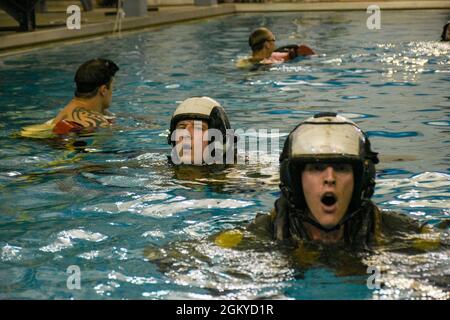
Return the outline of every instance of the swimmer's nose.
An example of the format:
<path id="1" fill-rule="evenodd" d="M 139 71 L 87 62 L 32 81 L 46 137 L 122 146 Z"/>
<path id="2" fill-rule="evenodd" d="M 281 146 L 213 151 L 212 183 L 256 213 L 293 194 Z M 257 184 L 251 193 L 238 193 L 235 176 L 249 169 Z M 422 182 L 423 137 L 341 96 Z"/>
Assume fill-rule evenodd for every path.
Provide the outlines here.
<path id="1" fill-rule="evenodd" d="M 336 183 L 335 172 L 333 167 L 331 166 L 329 166 L 325 169 L 324 174 L 324 183 L 328 185 L 335 185 Z"/>

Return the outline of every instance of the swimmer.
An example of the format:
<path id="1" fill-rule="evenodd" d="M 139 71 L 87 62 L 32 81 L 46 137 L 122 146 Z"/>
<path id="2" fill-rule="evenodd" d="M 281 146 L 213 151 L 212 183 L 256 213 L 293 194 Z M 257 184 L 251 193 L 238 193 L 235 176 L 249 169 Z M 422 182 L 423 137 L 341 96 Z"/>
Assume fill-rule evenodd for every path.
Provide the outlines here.
<path id="1" fill-rule="evenodd" d="M 98 127 L 104 128 L 110 126 L 114 117 L 108 110 L 111 104 L 115 73 L 119 70 L 118 66 L 113 62 L 109 60 L 100 58 L 85 62 L 77 70 L 74 80 L 76 84 L 75 97 L 60 111 L 56 117 L 43 124 L 25 127 L 21 130 L 21 135 L 27 137 L 49 137 L 48 134 L 65 135 L 73 132 L 90 131 Z"/>
<path id="2" fill-rule="evenodd" d="M 371 201 L 375 186 L 375 165 L 379 162 L 377 154 L 371 150 L 370 141 L 364 132 L 353 122 L 334 113 L 321 113 L 299 124 L 290 134 L 287 139 L 280 157 L 280 188 L 282 193 L 270 215 L 266 214 L 258 214 L 250 229 L 263 231 L 269 234 L 271 238 L 278 240 L 297 241 L 309 240 L 321 243 L 336 243 L 340 242 L 357 245 L 364 245 L 370 243 L 384 231 L 397 229 L 397 225 L 416 232 L 420 231 L 419 224 L 405 215 L 383 212 Z"/>
<path id="3" fill-rule="evenodd" d="M 168 142 L 172 147 L 172 152 L 169 158 L 172 164 L 188 164 L 193 165 L 220 164 L 229 163 L 233 157 L 234 139 L 231 139 L 232 132 L 228 118 L 224 109 L 218 101 L 208 97 L 195 97 L 184 100 L 177 108 L 171 118 Z"/>
<path id="4" fill-rule="evenodd" d="M 185 187 L 202 189 L 202 186 L 207 186 L 216 192 L 236 193 L 241 191 L 250 192 L 256 192 L 270 188 L 276 190 L 278 183 L 278 171 L 272 168 L 272 159 L 266 154 L 250 155 L 240 148 L 238 154 L 238 135 L 231 127 L 226 112 L 219 102 L 209 97 L 193 97 L 185 100 L 177 107 L 171 119 L 167 143 L 173 147 L 169 159 L 169 164 L 176 180 Z M 242 138 L 241 144 L 245 144 L 245 137 Z"/>
<path id="5" fill-rule="evenodd" d="M 441 41 L 450 41 L 450 22 L 448 23 L 443 26 L 443 30 L 441 36 Z"/>
<path id="6" fill-rule="evenodd" d="M 315 53 L 312 49 L 305 45 L 289 45 L 276 49 L 275 43 L 276 41 L 275 37 L 269 29 L 263 27 L 257 29 L 250 35 L 248 43 L 252 51 L 252 56 L 246 59 L 240 60 L 237 65 L 239 67 L 245 67 L 257 64 L 279 64 L 293 59 L 299 56 L 307 56 L 315 54 Z"/>

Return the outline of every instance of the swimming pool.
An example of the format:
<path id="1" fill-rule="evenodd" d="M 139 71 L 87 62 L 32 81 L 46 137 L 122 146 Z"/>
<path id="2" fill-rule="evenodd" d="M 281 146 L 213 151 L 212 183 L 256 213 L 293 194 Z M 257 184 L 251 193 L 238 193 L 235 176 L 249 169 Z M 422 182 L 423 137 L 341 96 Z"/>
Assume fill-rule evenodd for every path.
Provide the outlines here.
<path id="1" fill-rule="evenodd" d="M 277 167 L 268 160 L 256 166 L 242 167 L 224 174 L 204 173 L 193 178 L 193 173 L 168 169 L 166 137 L 170 116 L 177 103 L 190 96 L 207 95 L 219 100 L 228 111 L 233 128 L 279 128 L 281 140 L 300 121 L 319 111 L 336 111 L 350 117 L 370 134 L 373 147 L 381 155 L 374 201 L 385 209 L 400 211 L 420 219 L 439 221 L 450 216 L 449 134 L 450 130 L 450 45 L 436 41 L 450 13 L 440 10 L 382 12 L 382 28 L 378 32 L 366 29 L 366 12 L 346 12 L 243 14 L 160 27 L 126 36 L 48 49 L 0 59 L 0 133 L 2 140 L 0 151 L 0 298 L 63 299 L 112 299 L 235 298 L 354 299 L 423 297 L 448 298 L 450 261 L 448 251 L 428 252 L 412 255 L 399 253 L 366 258 L 389 267 L 385 280 L 391 284 L 383 292 L 370 290 L 366 286 L 367 276 L 359 272 L 339 274 L 324 266 L 299 271 L 286 254 L 267 245 L 243 250 L 221 249 L 210 238 L 219 231 L 245 225 L 259 212 L 269 212 L 278 194 Z M 118 115 L 117 127 L 86 138 L 90 152 L 79 153 L 41 141 L 17 138 L 16 134 L 22 126 L 42 122 L 52 117 L 73 95 L 73 73 L 82 62 L 97 56 L 113 59 L 120 66 L 111 110 Z M 275 31 L 278 45 L 305 42 L 318 52 L 319 56 L 255 71 L 235 69 L 235 61 L 248 52 L 247 38 L 250 31 L 262 24 Z M 68 290 L 66 268 L 77 265 L 81 272 L 81 290 Z"/>

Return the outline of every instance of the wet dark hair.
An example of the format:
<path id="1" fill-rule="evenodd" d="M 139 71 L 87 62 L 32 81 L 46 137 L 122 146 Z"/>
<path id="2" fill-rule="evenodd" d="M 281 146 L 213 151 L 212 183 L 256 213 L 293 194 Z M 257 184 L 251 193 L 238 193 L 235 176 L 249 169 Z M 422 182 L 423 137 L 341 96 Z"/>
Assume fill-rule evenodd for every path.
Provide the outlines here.
<path id="1" fill-rule="evenodd" d="M 269 34 L 270 30 L 266 28 L 262 27 L 253 31 L 249 37 L 249 45 L 251 48 L 253 52 L 261 50 L 264 46 L 265 41 L 269 40 L 268 39 Z"/>
<path id="2" fill-rule="evenodd" d="M 450 39 L 446 39 L 448 40 L 444 39 L 446 38 L 447 29 L 449 28 L 450 24 L 450 22 L 449 22 L 443 26 L 443 30 L 441 36 L 441 41 L 450 41 Z"/>
<path id="3" fill-rule="evenodd" d="M 74 80 L 76 84 L 75 96 L 83 98 L 90 98 L 96 95 L 100 86 L 105 85 L 109 88 L 111 83 L 112 79 L 119 68 L 115 63 L 110 60 L 106 59 L 97 58 L 86 62 L 81 65 L 76 72 Z"/>

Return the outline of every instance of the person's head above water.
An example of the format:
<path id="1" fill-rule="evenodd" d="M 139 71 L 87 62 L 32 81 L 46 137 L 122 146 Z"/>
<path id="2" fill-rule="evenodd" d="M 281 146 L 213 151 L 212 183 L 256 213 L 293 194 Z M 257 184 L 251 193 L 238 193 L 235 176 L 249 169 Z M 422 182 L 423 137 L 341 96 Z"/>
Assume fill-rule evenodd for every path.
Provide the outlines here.
<path id="1" fill-rule="evenodd" d="M 443 26 L 443 30 L 441 36 L 441 41 L 450 41 L 450 22 L 449 22 Z"/>
<path id="2" fill-rule="evenodd" d="M 226 152 L 227 148 L 227 130 L 231 129 L 229 120 L 223 107 L 214 99 L 207 97 L 193 97 L 185 100 L 177 107 L 171 118 L 168 142 L 172 147 L 171 161 L 175 164 L 192 164 L 197 165 L 217 163 L 225 163 Z"/>
<path id="3" fill-rule="evenodd" d="M 253 31 L 249 37 L 248 43 L 252 51 L 251 57 L 239 60 L 237 64 L 238 67 L 245 67 L 257 64 L 261 65 L 266 64 L 281 63 L 289 61 L 298 57 L 304 57 L 313 55 L 316 53 L 311 48 L 303 44 L 290 44 L 276 49 L 276 40 L 274 35 L 269 29 L 262 27 Z"/>
<path id="4" fill-rule="evenodd" d="M 334 232 L 334 236 L 338 239 L 343 237 L 343 226 L 350 223 L 365 207 L 371 204 L 370 199 L 374 191 L 375 181 L 375 165 L 378 161 L 377 153 L 372 152 L 368 138 L 362 130 L 353 122 L 341 116 L 331 113 L 321 113 L 301 123 L 289 134 L 280 157 L 280 188 L 294 219 L 292 227 L 307 230 L 311 238 L 320 238 L 320 234 Z"/>
<path id="5" fill-rule="evenodd" d="M 249 37 L 248 43 L 252 51 L 252 56 L 255 58 L 259 58 L 263 59 L 271 56 L 275 49 L 275 43 L 276 39 L 272 32 L 266 28 L 262 27 L 253 31 Z"/>
<path id="6" fill-rule="evenodd" d="M 81 65 L 76 72 L 74 79 L 76 84 L 75 97 L 79 99 L 98 99 L 104 111 L 106 109 L 110 106 L 112 98 L 113 84 L 114 77 L 119 68 L 115 63 L 110 60 L 98 58 L 98 59 L 89 60 Z"/>

